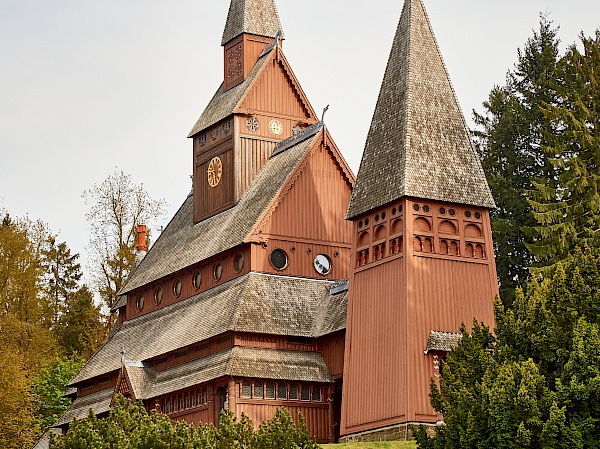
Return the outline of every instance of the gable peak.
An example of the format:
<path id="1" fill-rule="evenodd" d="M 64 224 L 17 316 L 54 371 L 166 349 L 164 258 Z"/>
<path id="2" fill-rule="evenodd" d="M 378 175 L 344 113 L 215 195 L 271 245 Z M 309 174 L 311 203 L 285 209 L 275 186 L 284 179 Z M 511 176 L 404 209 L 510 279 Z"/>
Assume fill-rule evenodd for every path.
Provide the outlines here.
<path id="1" fill-rule="evenodd" d="M 226 23 L 222 38 L 221 45 L 225 45 L 235 38 L 245 33 L 271 38 L 275 38 L 279 33 L 282 40 L 284 37 L 283 30 L 277 8 L 274 0 L 231 0 L 230 6 Z"/>

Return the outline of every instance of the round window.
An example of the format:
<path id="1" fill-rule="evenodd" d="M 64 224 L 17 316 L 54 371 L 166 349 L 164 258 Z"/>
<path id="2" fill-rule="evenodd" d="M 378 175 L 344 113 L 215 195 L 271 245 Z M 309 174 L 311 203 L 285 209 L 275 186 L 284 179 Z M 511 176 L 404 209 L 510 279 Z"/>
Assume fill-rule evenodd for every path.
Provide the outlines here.
<path id="1" fill-rule="evenodd" d="M 161 287 L 158 287 L 155 291 L 154 297 L 154 301 L 157 305 L 161 303 L 163 296 L 163 292 Z"/>
<path id="2" fill-rule="evenodd" d="M 331 262 L 328 256 L 327 256 L 323 254 L 319 254 L 315 257 L 314 262 L 314 267 L 319 274 L 323 275 L 327 275 L 331 270 Z"/>
<path id="3" fill-rule="evenodd" d="M 181 284 L 181 279 L 176 279 L 173 284 L 173 294 L 177 297 L 179 297 L 181 293 L 182 283 Z"/>
<path id="4" fill-rule="evenodd" d="M 287 254 L 281 249 L 276 249 L 271 252 L 270 257 L 270 262 L 275 268 L 279 270 L 283 270 L 287 266 L 288 260 Z"/>
<path id="5" fill-rule="evenodd" d="M 244 257 L 243 253 L 240 252 L 235 255 L 234 262 L 234 269 L 236 273 L 238 273 L 242 270 L 244 262 Z"/>
<path id="6" fill-rule="evenodd" d="M 195 272 L 192 280 L 193 284 L 193 286 L 195 289 L 199 289 L 201 285 L 202 279 L 202 272 L 203 271 L 199 270 Z"/>
<path id="7" fill-rule="evenodd" d="M 214 267 L 213 273 L 214 277 L 215 280 L 218 281 L 221 279 L 223 267 L 221 262 L 218 262 Z"/>
<path id="8" fill-rule="evenodd" d="M 480 219 L 481 217 L 481 216 L 480 212 L 476 212 L 475 215 L 476 219 Z"/>
<path id="9" fill-rule="evenodd" d="M 140 311 L 143 309 L 144 303 L 144 298 L 143 294 L 142 294 L 138 296 L 136 303 L 137 310 Z"/>

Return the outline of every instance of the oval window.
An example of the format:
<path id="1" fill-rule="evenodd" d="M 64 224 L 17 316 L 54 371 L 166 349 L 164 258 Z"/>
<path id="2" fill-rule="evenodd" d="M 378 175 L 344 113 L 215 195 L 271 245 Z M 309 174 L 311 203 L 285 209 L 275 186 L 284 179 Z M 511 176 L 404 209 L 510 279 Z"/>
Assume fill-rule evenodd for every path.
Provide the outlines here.
<path id="1" fill-rule="evenodd" d="M 319 254 L 315 257 L 314 262 L 314 267 L 319 274 L 324 275 L 328 274 L 331 270 L 331 262 L 328 256 L 327 256 L 323 254 Z"/>
<path id="2" fill-rule="evenodd" d="M 270 257 L 270 262 L 275 268 L 279 270 L 283 270 L 287 266 L 288 260 L 287 254 L 281 249 L 276 249 L 271 252 Z"/>
<path id="3" fill-rule="evenodd" d="M 203 271 L 199 270 L 195 272 L 192 280 L 193 284 L 193 286 L 195 289 L 199 289 L 201 285 L 202 281 L 202 272 Z"/>
<path id="4" fill-rule="evenodd" d="M 240 252 L 235 255 L 234 262 L 234 269 L 236 273 L 238 273 L 242 270 L 244 262 L 244 257 L 243 253 Z"/>
<path id="5" fill-rule="evenodd" d="M 144 298 L 143 294 L 142 294 L 138 296 L 136 303 L 136 307 L 138 311 L 141 311 L 143 309 L 144 303 Z"/>
<path id="6" fill-rule="evenodd" d="M 179 297 L 181 293 L 182 286 L 181 279 L 176 279 L 173 285 L 173 292 L 176 297 Z"/>
<path id="7" fill-rule="evenodd" d="M 217 282 L 218 281 L 221 279 L 223 267 L 221 262 L 218 262 L 215 266 L 213 272 L 214 278 Z"/>
<path id="8" fill-rule="evenodd" d="M 161 287 L 158 287 L 155 291 L 154 297 L 154 301 L 157 305 L 161 303 L 163 296 L 163 292 Z"/>

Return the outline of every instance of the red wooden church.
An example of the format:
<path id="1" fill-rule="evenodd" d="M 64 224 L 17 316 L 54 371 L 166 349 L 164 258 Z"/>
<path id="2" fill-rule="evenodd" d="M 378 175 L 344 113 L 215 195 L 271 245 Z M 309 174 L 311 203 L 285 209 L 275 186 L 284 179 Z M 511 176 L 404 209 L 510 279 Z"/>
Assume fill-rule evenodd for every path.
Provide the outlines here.
<path id="1" fill-rule="evenodd" d="M 69 383 L 74 403 L 54 427 L 65 430 L 73 419 L 85 417 L 91 407 L 100 417 L 108 412 L 115 393 L 121 393 L 179 421 L 217 423 L 221 409 L 249 416 L 256 424 L 273 416 L 277 407 L 286 407 L 294 417 L 301 411 L 313 436 L 321 442 L 367 435 L 417 422 L 434 423 L 440 419 L 428 403 L 429 381 L 438 375 L 439 361 L 456 341 L 460 321 L 480 320 L 493 323 L 492 303 L 497 287 L 489 213 L 494 204 L 432 32 L 422 0 L 406 0 L 388 64 L 357 179 L 305 95 L 282 50 L 283 32 L 274 0 L 232 0 L 222 40 L 224 52 L 224 81 L 188 135 L 193 145 L 193 190 L 152 247 L 147 252 L 144 225 L 138 228 L 139 257 L 114 309 L 120 316 L 110 339 Z"/>

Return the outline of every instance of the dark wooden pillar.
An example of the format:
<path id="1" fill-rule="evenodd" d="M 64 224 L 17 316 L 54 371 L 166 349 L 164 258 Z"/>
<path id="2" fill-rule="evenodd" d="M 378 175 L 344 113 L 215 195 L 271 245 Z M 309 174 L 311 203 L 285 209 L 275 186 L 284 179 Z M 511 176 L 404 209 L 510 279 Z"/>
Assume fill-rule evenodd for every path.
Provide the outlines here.
<path id="1" fill-rule="evenodd" d="M 329 385 L 327 392 L 328 392 L 327 396 L 328 406 L 328 425 L 329 441 L 333 444 L 336 440 L 335 436 L 334 419 L 335 419 L 334 414 L 334 385 Z"/>
<path id="2" fill-rule="evenodd" d="M 237 418 L 236 393 L 236 384 L 235 379 L 231 378 L 230 377 L 228 384 L 228 405 L 229 409 L 233 414 L 233 416 Z"/>

